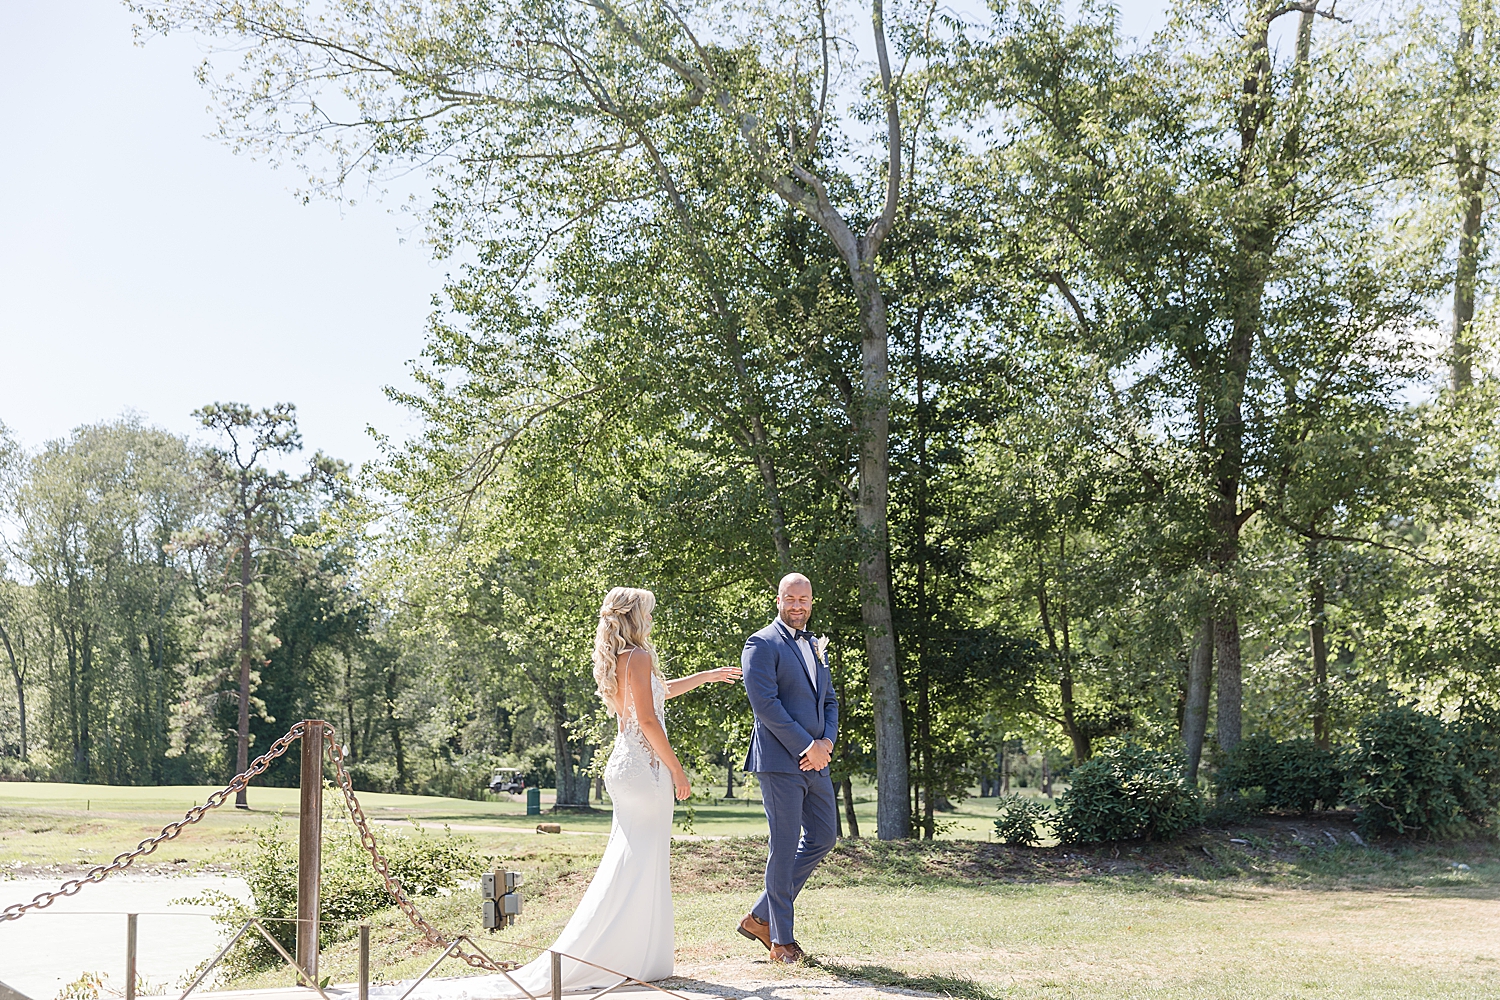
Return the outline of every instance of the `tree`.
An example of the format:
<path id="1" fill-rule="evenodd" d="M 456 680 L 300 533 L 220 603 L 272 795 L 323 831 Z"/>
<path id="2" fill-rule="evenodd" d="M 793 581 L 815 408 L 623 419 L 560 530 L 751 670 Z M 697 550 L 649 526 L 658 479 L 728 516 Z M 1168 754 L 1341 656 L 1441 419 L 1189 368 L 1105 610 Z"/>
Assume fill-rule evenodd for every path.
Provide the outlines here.
<path id="1" fill-rule="evenodd" d="M 663 4 L 623 9 L 606 0 L 504 7 L 478 5 L 440 10 L 344 3 L 313 22 L 298 8 L 275 3 L 230 7 L 190 1 L 134 4 L 152 28 L 186 28 L 246 41 L 252 70 L 244 85 L 227 76 L 217 93 L 245 142 L 304 154 L 318 136 L 330 136 L 320 95 L 332 66 L 358 116 L 332 143 L 335 188 L 363 163 L 378 170 L 396 159 L 429 164 L 440 181 L 432 217 L 435 243 L 443 252 L 468 239 L 512 286 L 527 281 L 558 235 L 654 201 L 677 218 L 683 242 L 710 272 L 697 178 L 732 172 L 757 185 L 818 227 L 842 261 L 859 348 L 855 365 L 839 373 L 850 389 L 858 478 L 854 507 L 858 529 L 861 612 L 876 723 L 882 838 L 907 836 L 905 743 L 887 562 L 889 471 L 889 322 L 879 263 L 885 242 L 903 217 L 903 156 L 912 153 L 926 89 L 913 85 L 908 64 L 925 53 L 935 9 L 889 17 L 881 0 L 872 0 L 864 20 L 875 51 L 869 102 L 880 127 L 868 138 L 869 166 L 863 179 L 843 169 L 864 160 L 833 153 L 839 144 L 862 141 L 856 118 L 840 132 L 839 70 L 856 69 L 831 23 L 839 14 L 818 3 L 746 20 L 729 29 L 711 8 L 689 15 Z M 737 312 L 723 298 L 714 306 L 732 344 Z M 562 107 L 574 126 L 565 136 L 554 125 Z M 515 194 L 499 205 L 486 193 L 499 188 Z M 773 497 L 777 486 L 762 464 L 764 486 Z M 766 450 L 752 422 L 751 449 Z"/>
<path id="2" fill-rule="evenodd" d="M 1399 129 L 1373 113 L 1391 62 L 1350 31 L 1334 32 L 1315 58 L 1312 29 L 1324 10 L 1251 0 L 1233 32 L 1182 8 L 1160 38 L 1136 55 L 1121 55 L 1108 12 L 1065 27 L 1057 7 L 1023 5 L 998 39 L 977 49 L 973 87 L 996 95 L 981 106 L 1010 116 L 1017 139 L 995 147 L 992 176 L 1025 178 L 1014 190 L 1017 206 L 1034 222 L 1060 305 L 1076 314 L 1080 341 L 1106 364 L 1116 395 L 1146 413 L 1136 425 L 1158 430 L 1180 455 L 1172 463 L 1192 474 L 1185 496 L 1199 498 L 1201 513 L 1186 521 L 1210 588 L 1219 742 L 1228 751 L 1240 741 L 1242 702 L 1240 618 L 1249 598 L 1240 553 L 1245 525 L 1265 508 L 1281 472 L 1273 441 L 1284 414 L 1315 410 L 1340 389 L 1329 380 L 1344 366 L 1375 370 L 1372 392 L 1387 395 L 1411 378 L 1408 352 L 1384 348 L 1387 337 L 1408 346 L 1431 290 L 1437 246 L 1387 213 L 1379 185 L 1407 168 Z M 1294 12 L 1299 16 L 1291 58 L 1276 61 L 1269 44 L 1272 23 Z M 1207 670 L 1190 671 L 1199 684 Z"/>
<path id="3" fill-rule="evenodd" d="M 280 641 L 270 630 L 273 618 L 258 565 L 263 553 L 284 547 L 286 524 L 295 502 L 322 471 L 317 467 L 297 478 L 284 471 L 270 471 L 260 464 L 266 457 L 289 454 L 302 446 L 293 404 L 282 403 L 257 411 L 238 403 L 212 403 L 195 412 L 202 425 L 228 441 L 205 452 L 205 474 L 215 493 L 218 506 L 213 529 L 181 540 L 184 545 L 215 550 L 221 589 L 205 596 L 205 653 L 211 657 L 225 644 L 233 648 L 237 662 L 236 770 L 242 773 L 249 767 L 251 699 L 260 679 L 256 667 Z M 245 788 L 236 793 L 236 808 L 249 808 Z M 260 703 L 261 716 L 266 716 L 264 703 Z"/>
<path id="4" fill-rule="evenodd" d="M 47 754 L 54 772 L 82 781 L 151 782 L 166 778 L 166 720 L 177 691 L 177 668 L 184 653 L 181 628 L 190 592 L 169 542 L 175 533 L 192 525 L 201 512 L 186 441 L 128 420 L 79 428 L 67 439 L 50 442 L 28 461 L 12 502 L 17 525 L 13 543 L 15 559 L 25 571 L 29 626 L 11 637 L 19 666 L 24 655 L 44 675 Z M 37 743 L 28 726 L 28 744 Z"/>

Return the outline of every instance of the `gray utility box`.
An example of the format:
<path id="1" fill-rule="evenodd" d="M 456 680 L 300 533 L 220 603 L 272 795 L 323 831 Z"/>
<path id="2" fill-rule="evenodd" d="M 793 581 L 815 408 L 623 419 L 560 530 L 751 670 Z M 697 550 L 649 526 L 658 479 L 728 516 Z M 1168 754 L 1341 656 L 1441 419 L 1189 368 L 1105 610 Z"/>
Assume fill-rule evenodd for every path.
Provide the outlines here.
<path id="1" fill-rule="evenodd" d="M 500 929 L 514 924 L 522 909 L 522 901 L 519 889 L 523 880 L 521 873 L 508 871 L 495 871 L 482 874 L 481 884 L 483 903 L 483 926 L 489 930 Z"/>

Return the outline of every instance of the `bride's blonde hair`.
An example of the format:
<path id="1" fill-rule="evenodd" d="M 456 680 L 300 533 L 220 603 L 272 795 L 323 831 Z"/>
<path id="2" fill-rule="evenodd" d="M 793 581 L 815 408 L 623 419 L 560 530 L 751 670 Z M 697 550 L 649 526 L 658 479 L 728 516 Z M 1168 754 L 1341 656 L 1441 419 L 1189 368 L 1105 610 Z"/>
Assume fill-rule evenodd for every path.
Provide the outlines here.
<path id="1" fill-rule="evenodd" d="M 655 596 L 650 590 L 618 586 L 609 591 L 601 605 L 592 658 L 594 675 L 599 695 L 613 713 L 623 714 L 623 704 L 620 696 L 617 669 L 618 656 L 627 648 L 635 647 L 650 655 L 653 673 L 662 676 L 657 654 L 650 642 L 647 616 L 655 607 Z"/>

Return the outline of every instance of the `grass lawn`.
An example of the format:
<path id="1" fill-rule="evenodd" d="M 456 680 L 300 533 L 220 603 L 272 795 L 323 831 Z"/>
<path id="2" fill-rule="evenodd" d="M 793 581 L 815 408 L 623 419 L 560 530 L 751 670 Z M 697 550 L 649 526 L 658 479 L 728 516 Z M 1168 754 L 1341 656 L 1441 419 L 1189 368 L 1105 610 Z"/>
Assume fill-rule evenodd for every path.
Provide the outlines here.
<path id="1" fill-rule="evenodd" d="M 1093 853 L 1026 850 L 963 841 L 898 846 L 845 841 L 814 878 L 799 903 L 799 938 L 817 957 L 816 969 L 782 972 L 765 963 L 760 948 L 733 934 L 733 923 L 755 897 L 764 845 L 751 839 L 677 844 L 673 851 L 679 973 L 708 983 L 807 975 L 863 979 L 979 1000 L 998 998 L 1481 997 L 1500 992 L 1500 855 L 1491 844 L 1454 847 L 1471 864 L 1468 872 L 1452 869 L 1453 850 L 1298 846 L 1285 830 L 1262 830 L 1261 845 L 1230 845 L 1224 833 L 1206 834 L 1202 843 Z M 420 901 L 429 918 L 444 928 L 467 929 L 497 957 L 528 958 L 531 952 L 504 946 L 511 939 L 545 946 L 564 923 L 587 884 L 596 855 L 555 856 L 556 837 L 538 842 L 518 838 L 503 864 L 540 874 L 528 884 L 523 922 L 486 940 L 476 924 L 476 903 L 468 891 Z M 426 967 L 436 950 L 417 947 L 400 914 L 388 912 L 372 919 L 375 963 L 387 981 L 412 977 Z M 352 936 L 325 953 L 322 970 L 340 982 L 353 977 L 355 956 Z M 290 974 L 277 970 L 239 981 L 236 985 L 285 985 Z M 442 974 L 466 975 L 463 965 L 449 962 Z"/>
<path id="2" fill-rule="evenodd" d="M 29 870 L 52 865 L 90 865 L 106 861 L 151 835 L 217 790 L 216 786 L 129 787 L 56 783 L 0 782 L 0 870 Z M 485 848 L 500 851 L 515 830 L 533 830 L 539 821 L 559 822 L 569 834 L 606 836 L 611 826 L 607 803 L 589 812 L 551 813 L 552 791 L 543 789 L 543 816 L 526 816 L 523 796 L 503 795 L 486 801 L 363 792 L 358 797 L 369 818 L 391 825 L 449 826 L 475 837 Z M 251 787 L 248 810 L 235 810 L 229 801 L 147 858 L 152 865 L 214 865 L 253 842 L 256 834 L 278 816 L 295 817 L 298 810 L 298 789 Z M 685 836 L 764 836 L 766 825 L 756 789 L 737 788 L 738 799 L 709 798 L 677 807 L 676 833 Z M 943 838 L 990 838 L 995 800 L 972 798 L 944 817 Z M 875 831 L 874 790 L 856 787 L 856 811 L 864 836 Z M 342 795 L 328 787 L 324 802 L 342 811 Z M 700 792 L 723 791 L 700 780 L 695 786 Z"/>
<path id="3" fill-rule="evenodd" d="M 765 852 L 756 802 L 699 803 L 694 831 L 728 839 L 679 841 L 673 848 L 679 971 L 708 983 L 784 977 L 869 980 L 979 1000 L 1005 998 L 1476 997 L 1500 994 L 1500 849 L 1495 843 L 1355 845 L 1345 814 L 1259 821 L 1230 831 L 1207 831 L 1171 844 L 1022 849 L 984 842 L 995 801 L 970 799 L 940 841 L 905 844 L 845 840 L 819 870 L 799 903 L 799 938 L 818 961 L 812 969 L 780 970 L 766 964 L 759 947 L 733 934 L 733 924 L 756 894 Z M 530 953 L 503 947 L 508 939 L 546 945 L 577 904 L 604 844 L 608 813 L 561 817 L 580 836 L 538 836 L 518 804 L 364 794 L 371 815 L 400 824 L 413 817 L 429 831 L 446 823 L 476 840 L 501 865 L 527 873 L 525 914 L 519 926 L 489 939 L 497 957 L 527 958 Z M 27 868 L 108 858 L 173 818 L 209 789 L 140 789 L 0 783 L 0 863 Z M 166 861 L 229 865 L 277 811 L 294 812 L 296 791 L 254 788 L 249 814 L 224 808 L 156 855 Z M 388 981 L 416 975 L 435 957 L 394 910 L 372 916 L 375 967 Z M 446 930 L 467 930 L 483 941 L 475 889 L 417 900 L 429 919 Z M 353 928 L 324 955 L 322 972 L 344 982 L 355 974 Z M 276 969 L 238 980 L 236 986 L 286 985 L 290 974 Z M 441 974 L 462 975 L 466 968 L 450 961 Z"/>

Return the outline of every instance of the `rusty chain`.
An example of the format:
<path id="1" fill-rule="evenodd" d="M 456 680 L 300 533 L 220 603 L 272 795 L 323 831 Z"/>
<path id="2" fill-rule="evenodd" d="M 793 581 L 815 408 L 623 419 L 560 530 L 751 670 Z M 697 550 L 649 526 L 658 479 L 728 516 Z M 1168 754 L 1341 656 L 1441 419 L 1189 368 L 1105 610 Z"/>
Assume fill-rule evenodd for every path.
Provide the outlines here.
<path id="1" fill-rule="evenodd" d="M 251 779 L 261 774 L 304 733 L 304 722 L 298 722 L 243 772 L 237 775 L 222 789 L 211 794 L 202 805 L 189 809 L 183 819 L 169 824 L 156 836 L 140 842 L 135 849 L 116 856 L 111 862 L 91 868 L 83 877 L 67 880 L 56 890 L 37 895 L 30 902 L 13 904 L 0 911 L 0 922 L 15 920 L 29 911 L 48 907 L 59 899 L 73 896 L 86 884 L 97 883 L 112 874 L 127 868 L 140 858 L 150 854 L 162 844 L 175 838 L 187 827 L 198 822 L 211 810 L 221 805 L 231 795 L 243 790 Z"/>
<path id="2" fill-rule="evenodd" d="M 37 895 L 29 902 L 13 904 L 0 911 L 0 922 L 17 919 L 29 911 L 46 908 L 59 899 L 73 896 L 85 885 L 99 882 L 156 850 L 160 845 L 177 837 L 185 828 L 198 822 L 210 811 L 246 787 L 251 779 L 260 775 L 296 741 L 305 734 L 306 722 L 298 722 L 242 773 L 237 775 L 222 789 L 211 794 L 202 805 L 190 808 L 182 820 L 171 823 L 156 836 L 142 841 L 134 850 L 120 854 L 109 863 L 92 868 L 82 877 L 66 881 L 56 890 Z M 362 844 L 388 892 L 412 924 L 434 945 L 448 945 L 450 941 L 422 916 L 390 871 L 389 864 L 379 850 L 378 843 L 354 792 L 334 726 L 323 723 L 324 745 L 332 760 L 336 777 Z M 458 947 L 454 953 L 472 967 L 493 971 L 510 971 L 519 968 L 520 963 L 495 961 Z"/>
<path id="3" fill-rule="evenodd" d="M 448 946 L 451 939 L 443 935 L 423 917 L 390 872 L 389 864 L 380 852 L 377 841 L 366 817 L 355 795 L 350 777 L 344 764 L 343 751 L 335 737 L 334 727 L 324 723 L 325 742 L 333 762 L 336 777 L 363 847 L 370 856 L 373 866 L 384 882 L 386 889 L 409 920 L 432 945 Z M 520 963 L 503 961 L 498 962 L 456 946 L 452 952 L 472 967 L 498 972 L 512 971 L 520 967 Z"/>

